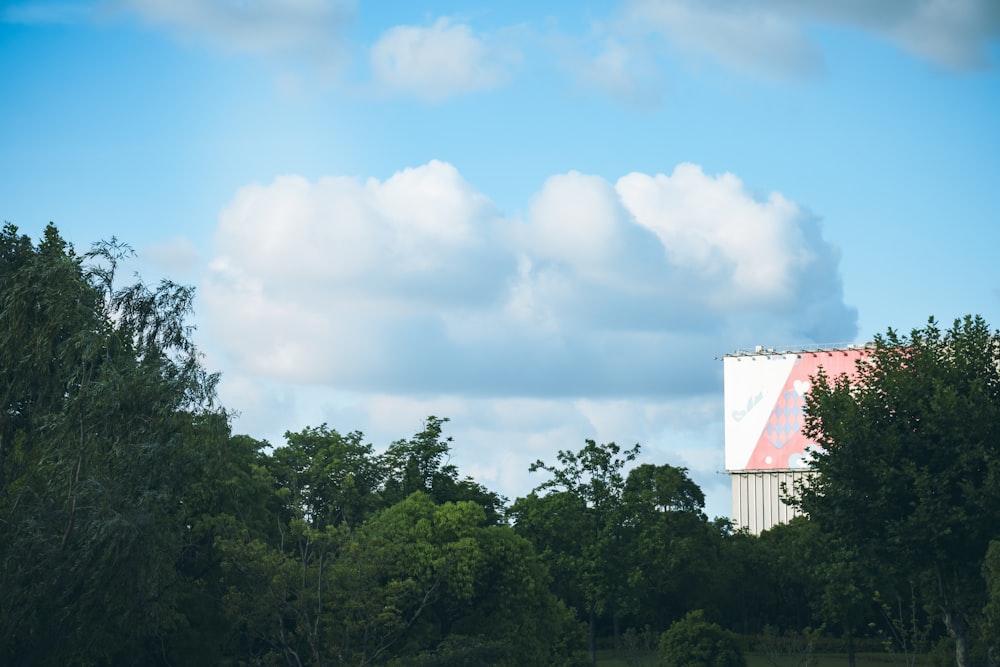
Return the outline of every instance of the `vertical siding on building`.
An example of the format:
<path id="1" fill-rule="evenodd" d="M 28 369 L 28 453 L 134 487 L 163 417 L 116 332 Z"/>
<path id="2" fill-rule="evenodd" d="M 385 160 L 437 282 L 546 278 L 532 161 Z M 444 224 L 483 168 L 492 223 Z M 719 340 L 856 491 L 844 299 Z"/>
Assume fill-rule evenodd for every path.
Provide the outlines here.
<path id="1" fill-rule="evenodd" d="M 797 481 L 807 479 L 812 473 L 805 470 L 769 470 L 765 471 L 741 471 L 731 472 L 732 486 L 732 515 L 736 530 L 744 528 L 755 535 L 780 523 L 786 523 L 792 518 L 801 514 L 797 509 L 783 502 L 782 484 L 786 486 L 788 494 L 791 494 Z"/>

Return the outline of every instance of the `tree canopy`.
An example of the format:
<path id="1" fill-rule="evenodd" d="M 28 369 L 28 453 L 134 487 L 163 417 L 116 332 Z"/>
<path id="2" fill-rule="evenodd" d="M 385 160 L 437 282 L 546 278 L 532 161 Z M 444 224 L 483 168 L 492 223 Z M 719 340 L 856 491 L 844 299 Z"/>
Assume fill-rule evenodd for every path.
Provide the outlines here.
<path id="1" fill-rule="evenodd" d="M 576 665 L 596 662 L 598 649 L 643 641 L 651 654 L 660 636 L 664 661 L 681 665 L 694 648 L 715 664 L 741 664 L 729 631 L 782 638 L 824 632 L 854 643 L 890 638 L 906 649 L 931 650 L 944 635 L 960 667 L 996 660 L 1000 607 L 1000 337 L 979 318 L 965 318 L 943 332 L 934 322 L 904 337 L 889 331 L 851 377 L 817 377 L 807 400 L 807 430 L 824 448 L 814 460 L 817 475 L 799 498 L 808 515 L 759 535 L 733 531 L 727 520 L 705 517 L 703 492 L 682 466 L 639 461 L 640 448 L 586 440 L 581 450 L 560 450 L 553 465 L 538 460 L 529 470 L 545 474 L 533 492 L 512 502 L 458 471 L 445 418 L 430 416 L 411 435 L 377 447 L 357 431 L 338 431 L 325 424 L 287 431 L 278 445 L 232 432 L 230 414 L 215 401 L 216 375 L 204 369 L 189 322 L 194 289 L 165 280 L 154 286 L 118 275 L 129 248 L 113 240 L 79 254 L 51 224 L 37 244 L 8 224 L 0 234 L 0 664 L 23 665 Z"/>
<path id="2" fill-rule="evenodd" d="M 128 249 L 115 244 L 101 244 L 79 257 L 50 224 L 37 247 L 8 224 L 0 235 L 0 562 L 0 604 L 5 662 L 28 661 L 45 654 L 53 661 L 108 662 L 129 661 L 154 650 L 157 639 L 181 630 L 187 621 L 176 605 L 185 592 L 184 574 L 176 566 L 183 559 L 186 539 L 188 476 L 205 452 L 193 448 L 196 441 L 211 434 L 215 377 L 203 371 L 184 320 L 191 307 L 192 290 L 165 280 L 153 289 L 140 282 L 119 289 L 115 284 L 115 268 Z"/>
<path id="3" fill-rule="evenodd" d="M 903 337 L 892 330 L 876 339 L 874 350 L 859 363 L 855 376 L 828 377 L 820 371 L 806 399 L 806 432 L 822 446 L 812 464 L 818 475 L 800 489 L 800 505 L 820 528 L 876 575 L 885 596 L 917 592 L 922 603 L 939 615 L 956 645 L 956 661 L 960 667 L 970 664 L 969 643 L 986 601 L 981 571 L 990 541 L 1000 536 L 1000 335 L 978 317 L 968 316 L 943 331 L 934 320 Z"/>

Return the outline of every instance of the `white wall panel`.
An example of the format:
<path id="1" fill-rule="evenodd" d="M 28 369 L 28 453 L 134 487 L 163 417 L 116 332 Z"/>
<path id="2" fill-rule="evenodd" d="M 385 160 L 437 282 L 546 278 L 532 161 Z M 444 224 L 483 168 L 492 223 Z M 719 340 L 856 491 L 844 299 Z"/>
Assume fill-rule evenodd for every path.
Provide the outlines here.
<path id="1" fill-rule="evenodd" d="M 744 471 L 731 473 L 732 485 L 732 518 L 737 529 L 745 528 L 754 535 L 781 523 L 786 523 L 792 518 L 801 514 L 797 509 L 783 502 L 782 483 L 788 488 L 788 494 L 792 492 L 797 481 L 807 479 L 812 473 L 800 470 L 787 470 L 783 471 Z"/>

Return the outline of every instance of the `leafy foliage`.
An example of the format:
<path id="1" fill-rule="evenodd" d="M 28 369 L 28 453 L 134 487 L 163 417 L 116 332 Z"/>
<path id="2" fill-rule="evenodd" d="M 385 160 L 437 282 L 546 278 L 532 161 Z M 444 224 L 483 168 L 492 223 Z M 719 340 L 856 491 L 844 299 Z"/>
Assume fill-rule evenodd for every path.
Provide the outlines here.
<path id="1" fill-rule="evenodd" d="M 184 319 L 190 310 L 191 290 L 166 281 L 153 290 L 140 283 L 116 289 L 115 268 L 128 249 L 114 244 L 99 245 L 84 257 L 77 256 L 50 224 L 37 248 L 8 224 L 0 237 L 0 401 L 0 581 L 4 663 L 19 659 L 56 664 L 144 660 L 154 652 L 162 654 L 162 639 L 186 631 L 188 621 L 178 605 L 190 583 L 177 567 L 186 547 L 186 476 L 201 454 L 189 448 L 185 436 L 210 425 L 216 377 L 202 371 Z"/>
<path id="2" fill-rule="evenodd" d="M 820 640 L 819 626 L 852 642 L 866 631 L 934 644 L 947 626 L 960 666 L 996 654 L 1000 507 L 998 338 L 979 318 L 967 318 L 943 333 L 933 323 L 905 338 L 889 332 L 854 379 L 819 377 L 807 404 L 809 432 L 827 449 L 815 459 L 820 476 L 801 496 L 810 516 L 755 536 L 733 532 L 727 521 L 706 519 L 703 493 L 682 467 L 634 463 L 640 449 L 587 441 L 580 451 L 559 451 L 555 466 L 538 460 L 529 470 L 549 475 L 532 493 L 512 503 L 457 471 L 445 420 L 431 415 L 416 434 L 377 450 L 360 432 L 341 433 L 324 425 L 286 433 L 282 446 L 231 433 L 229 415 L 214 402 L 217 377 L 203 369 L 189 323 L 194 290 L 171 282 L 119 284 L 118 268 L 130 250 L 112 239 L 79 256 L 51 224 L 37 245 L 7 224 L 0 239 L 0 664 L 23 665 L 580 665 L 595 661 L 597 640 L 659 636 L 663 664 L 741 665 L 730 635 L 706 616 L 744 632 Z"/>
<path id="3" fill-rule="evenodd" d="M 706 620 L 703 611 L 697 610 L 689 613 L 682 619 L 674 623 L 661 637 L 659 644 L 659 664 L 663 667 L 745 667 L 746 663 L 738 644 L 732 635 L 719 626 Z"/>
<path id="4" fill-rule="evenodd" d="M 984 616 L 982 628 L 982 637 L 989 638 L 986 644 L 986 648 L 990 663 L 996 665 L 1000 660 L 1000 540 L 993 540 L 990 544 L 983 565 L 983 576 L 986 581 L 988 600 L 984 610 Z"/>
<path id="5" fill-rule="evenodd" d="M 875 349 L 858 367 L 856 377 L 829 378 L 821 372 L 807 398 L 806 432 L 824 448 L 815 458 L 816 481 L 801 489 L 801 506 L 843 551 L 852 554 L 881 581 L 883 597 L 908 599 L 911 588 L 927 607 L 937 612 L 956 643 L 956 660 L 961 667 L 968 664 L 969 627 L 985 603 L 981 569 L 988 546 L 1000 527 L 1000 334 L 991 331 L 981 318 L 965 317 L 943 332 L 934 321 L 904 337 L 892 331 L 876 339 Z"/>

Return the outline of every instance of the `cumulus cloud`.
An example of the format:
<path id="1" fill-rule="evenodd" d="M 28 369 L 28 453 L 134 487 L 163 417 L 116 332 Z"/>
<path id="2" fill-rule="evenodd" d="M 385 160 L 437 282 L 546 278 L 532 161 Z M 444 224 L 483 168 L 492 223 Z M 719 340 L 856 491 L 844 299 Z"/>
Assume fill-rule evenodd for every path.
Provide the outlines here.
<path id="1" fill-rule="evenodd" d="M 802 274 L 816 259 L 816 247 L 803 241 L 804 216 L 800 208 L 776 192 L 763 201 L 753 199 L 736 176 L 727 173 L 716 178 L 707 177 L 697 165 L 682 164 L 670 175 L 629 174 L 618 181 L 617 190 L 639 223 L 657 235 L 674 267 L 696 275 L 708 304 L 721 312 L 759 307 L 774 308 L 796 300 Z"/>
<path id="2" fill-rule="evenodd" d="M 774 344 L 849 341 L 856 333 L 856 312 L 843 303 L 836 248 L 823 238 L 817 220 L 778 193 L 757 198 L 734 174 L 708 175 L 698 165 L 680 164 L 668 174 L 627 174 L 616 181 L 571 171 L 548 178 L 518 216 L 504 215 L 450 164 L 434 161 L 379 180 L 332 177 L 311 181 L 295 175 L 241 188 L 220 214 L 213 261 L 199 293 L 213 367 L 223 368 L 221 399 L 245 415 L 236 427 L 279 444 L 281 432 L 326 422 L 345 430 L 361 429 L 377 448 L 418 431 L 429 413 L 452 418 L 447 432 L 455 438 L 452 462 L 464 473 L 513 499 L 544 481 L 526 471 L 536 458 L 553 462 L 558 449 L 579 449 L 585 438 L 643 445 L 643 461 L 686 466 L 708 495 L 710 515 L 727 513 L 728 483 L 723 470 L 720 354 L 758 343 Z"/>
<path id="3" fill-rule="evenodd" d="M 386 31 L 370 49 L 370 62 L 375 82 L 388 91 L 410 94 L 429 101 L 437 101 L 456 94 L 492 89 L 505 83 L 509 79 L 511 68 L 519 62 L 520 55 L 511 48 L 489 42 L 485 37 L 474 33 L 468 25 L 452 23 L 448 18 L 440 18 L 431 26 L 396 26 Z"/>
<path id="4" fill-rule="evenodd" d="M 684 52 L 710 55 L 726 66 L 765 76 L 782 78 L 808 76 L 822 69 L 822 55 L 818 45 L 810 36 L 808 30 L 813 25 L 834 25 L 863 30 L 892 41 L 912 54 L 949 68 L 958 69 L 980 68 L 990 64 L 989 46 L 1000 37 L 1000 6 L 992 0 L 885 0 L 878 2 L 852 1 L 846 2 L 767 0 L 751 3 L 723 1 L 706 3 L 699 0 L 627 0 L 624 5 L 624 24 L 666 38 L 672 46 Z"/>
<path id="5" fill-rule="evenodd" d="M 628 174 L 615 183 L 575 172 L 553 176 L 543 184 L 522 218 L 504 216 L 451 165 L 437 161 L 399 172 L 384 181 L 332 177 L 313 182 L 293 175 L 241 188 L 220 215 L 215 256 L 201 292 L 211 332 L 226 343 L 233 362 L 258 376 L 286 382 L 307 382 L 360 392 L 497 396 L 661 396 L 710 390 L 718 380 L 704 365 L 716 355 L 759 340 L 797 342 L 850 340 L 856 332 L 856 312 L 843 304 L 836 249 L 822 238 L 817 221 L 777 193 L 758 201 L 734 175 L 708 176 L 696 165 L 680 165 L 669 175 Z"/>
<path id="6" fill-rule="evenodd" d="M 216 239 L 219 249 L 203 291 L 212 312 L 222 314 L 216 325 L 235 340 L 235 352 L 260 373 L 286 379 L 312 380 L 345 379 L 349 384 L 388 377 L 397 364 L 406 367 L 399 355 L 418 354 L 409 364 L 423 368 L 434 363 L 422 355 L 433 354 L 443 312 L 460 312 L 501 297 L 505 270 L 495 268 L 511 261 L 490 244 L 497 214 L 491 203 L 464 181 L 452 166 L 433 161 L 422 167 L 401 171 L 386 181 L 328 178 L 312 183 L 295 176 L 281 177 L 268 186 L 252 185 L 242 188 L 221 216 Z"/>

